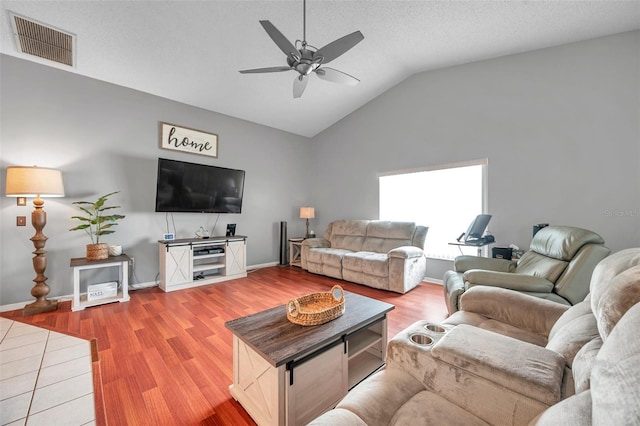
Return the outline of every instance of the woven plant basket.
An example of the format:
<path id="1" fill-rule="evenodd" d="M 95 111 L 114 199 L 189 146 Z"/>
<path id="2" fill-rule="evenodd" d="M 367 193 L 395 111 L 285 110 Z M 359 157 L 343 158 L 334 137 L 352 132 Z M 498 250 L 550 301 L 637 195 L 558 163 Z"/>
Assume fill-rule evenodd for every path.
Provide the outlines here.
<path id="1" fill-rule="evenodd" d="M 293 299 L 288 302 L 286 310 L 288 320 L 293 323 L 305 326 L 319 325 L 330 321 L 337 318 L 343 314 L 345 310 L 344 292 L 341 286 L 335 284 L 329 292 L 323 292 L 307 294 Z M 338 289 L 340 297 L 338 299 L 335 293 Z"/>
<path id="2" fill-rule="evenodd" d="M 100 243 L 98 244 L 88 244 L 86 247 L 86 260 L 99 260 L 108 258 L 108 245 L 105 243 Z"/>

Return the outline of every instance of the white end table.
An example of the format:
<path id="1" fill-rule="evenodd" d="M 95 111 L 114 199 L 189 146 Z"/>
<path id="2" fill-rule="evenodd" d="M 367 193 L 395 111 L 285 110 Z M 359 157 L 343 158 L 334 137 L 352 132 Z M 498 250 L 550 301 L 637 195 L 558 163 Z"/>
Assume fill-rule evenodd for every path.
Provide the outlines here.
<path id="1" fill-rule="evenodd" d="M 72 311 L 82 310 L 87 307 L 95 306 L 115 302 L 125 302 L 130 300 L 128 292 L 128 267 L 130 259 L 125 253 L 121 255 L 99 260 L 88 260 L 85 258 L 71 258 L 70 265 L 73 271 L 74 300 L 73 301 Z M 88 301 L 86 294 L 81 296 L 80 289 L 80 272 L 84 270 L 102 268 L 107 268 L 110 267 L 118 267 L 120 276 L 120 287 L 115 296 L 106 298 Z"/>

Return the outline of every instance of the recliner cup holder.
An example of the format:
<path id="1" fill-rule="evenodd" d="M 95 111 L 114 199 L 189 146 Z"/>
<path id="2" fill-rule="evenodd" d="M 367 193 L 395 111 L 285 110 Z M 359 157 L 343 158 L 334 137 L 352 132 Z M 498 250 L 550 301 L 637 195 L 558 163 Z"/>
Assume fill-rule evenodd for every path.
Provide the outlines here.
<path id="1" fill-rule="evenodd" d="M 432 338 L 426 334 L 419 333 L 415 333 L 415 334 L 410 335 L 410 340 L 414 343 L 421 346 L 428 346 L 433 344 L 433 338 Z"/>
<path id="2" fill-rule="evenodd" d="M 443 327 L 441 325 L 435 324 L 427 324 L 423 327 L 428 331 L 432 331 L 430 332 L 441 334 L 446 332 L 447 330 Z"/>

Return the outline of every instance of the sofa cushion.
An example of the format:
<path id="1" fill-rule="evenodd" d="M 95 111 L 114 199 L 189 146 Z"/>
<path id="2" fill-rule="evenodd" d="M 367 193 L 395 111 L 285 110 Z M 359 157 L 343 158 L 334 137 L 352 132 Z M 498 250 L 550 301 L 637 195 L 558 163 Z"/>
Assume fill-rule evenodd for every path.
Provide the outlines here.
<path id="1" fill-rule="evenodd" d="M 530 250 L 544 255 L 545 256 L 564 261 L 568 261 L 572 259 L 581 247 L 587 244 L 604 244 L 604 240 L 598 234 L 584 229 L 567 226 L 555 226 L 544 228 L 537 232 L 530 244 Z"/>
<path id="2" fill-rule="evenodd" d="M 638 331 L 640 327 L 640 303 L 637 303 L 627 311 L 604 342 L 596 358 L 591 377 L 591 392 L 593 408 L 593 425 L 640 425 L 640 393 L 637 386 L 640 382 L 640 339 L 638 339 Z"/>
<path id="3" fill-rule="evenodd" d="M 395 414 L 390 423 L 393 426 L 438 426 L 442 425 L 453 426 L 489 426 L 489 424 L 460 407 L 433 392 L 427 391 L 423 391 L 418 393 L 403 405 Z M 501 402 L 496 401 L 497 405 Z"/>
<path id="4" fill-rule="evenodd" d="M 598 329 L 595 317 L 591 313 L 587 313 L 572 320 L 559 330 L 555 332 L 553 336 L 546 345 L 546 348 L 561 354 L 564 358 L 567 365 L 571 367 L 575 356 L 583 346 L 592 340 L 599 337 Z"/>
<path id="5" fill-rule="evenodd" d="M 598 323 L 598 327 L 601 337 L 605 340 L 618 321 L 627 311 L 631 307 L 640 301 L 640 249 L 629 249 L 617 253 L 603 260 L 597 267 L 591 282 L 591 306 Z"/>
<path id="6" fill-rule="evenodd" d="M 585 300 L 567 309 L 555 322 L 551 328 L 548 334 L 549 340 L 556 336 L 554 335 L 564 328 L 570 323 L 577 318 L 587 314 L 592 314 L 589 295 Z"/>
<path id="7" fill-rule="evenodd" d="M 578 352 L 575 357 L 572 366 L 572 372 L 574 379 L 575 392 L 579 393 L 589 389 L 590 387 L 590 377 L 594 361 L 603 343 L 600 337 L 597 337 L 592 340 L 583 346 Z"/>
<path id="8" fill-rule="evenodd" d="M 355 414 L 348 410 L 336 408 L 325 413 L 321 416 L 308 423 L 307 426 L 333 426 L 337 425 L 346 426 L 371 426 L 366 423 Z"/>
<path id="9" fill-rule="evenodd" d="M 543 338 L 541 346 L 546 345 L 550 331 L 559 318 L 565 314 L 569 307 L 521 293 L 497 287 L 476 286 L 464 293 L 460 300 L 460 308 L 464 311 L 481 315 L 489 319 L 493 319 L 499 322 L 504 323 L 531 333 L 536 334 Z M 521 306 L 529 306 L 524 311 Z"/>
<path id="10" fill-rule="evenodd" d="M 592 414 L 592 408 L 591 393 L 586 391 L 559 402 L 542 413 L 536 418 L 531 421 L 530 426 L 583 426 L 591 424 Z"/>
<path id="11" fill-rule="evenodd" d="M 309 250 L 307 258 L 308 262 L 324 264 L 329 266 L 336 267 L 341 267 L 342 263 L 342 259 L 345 254 L 351 253 L 350 251 L 342 249 L 328 248 L 315 248 Z"/>
<path id="12" fill-rule="evenodd" d="M 354 413 L 369 426 L 385 426 L 390 424 L 395 412 L 417 393 L 425 389 L 421 383 L 402 369 L 387 367 L 371 376 L 359 384 L 338 403 L 337 408 L 348 410 Z"/>
<path id="13" fill-rule="evenodd" d="M 549 281 L 554 282 L 558 279 L 568 264 L 567 262 L 544 256 L 532 251 L 527 251 L 522 257 L 518 263 L 515 272 L 519 274 L 529 275 L 544 278 Z"/>
<path id="14" fill-rule="evenodd" d="M 361 250 L 365 251 L 381 253 L 386 253 L 395 248 L 412 245 L 412 240 L 415 230 L 415 224 L 411 222 L 372 221 L 367 225 L 366 236 Z"/>
<path id="15" fill-rule="evenodd" d="M 371 275 L 381 277 L 388 277 L 389 269 L 389 259 L 388 255 L 384 253 L 380 253 L 363 251 L 353 253 L 349 252 L 344 254 L 342 262 L 343 269 L 352 271 L 361 272 L 367 275 Z"/>
<path id="16" fill-rule="evenodd" d="M 367 232 L 367 226 L 370 221 L 364 220 L 339 220 L 333 222 L 331 226 L 331 233 L 328 239 L 331 243 L 332 248 L 349 250 L 350 251 L 361 251 Z"/>

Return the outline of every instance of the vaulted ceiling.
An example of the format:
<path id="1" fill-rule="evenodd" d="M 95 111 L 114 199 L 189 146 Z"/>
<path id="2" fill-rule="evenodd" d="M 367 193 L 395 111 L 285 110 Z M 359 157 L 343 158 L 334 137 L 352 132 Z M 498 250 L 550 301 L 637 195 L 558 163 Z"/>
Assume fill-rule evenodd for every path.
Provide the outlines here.
<path id="1" fill-rule="evenodd" d="M 5 54 L 39 62 L 72 72 L 301 135 L 312 137 L 411 75 L 419 72 L 558 45 L 640 28 L 640 1 L 391 1 L 307 0 L 306 38 L 309 44 L 319 47 L 356 30 L 363 32 L 364 40 L 329 65 L 362 80 L 356 87 L 344 86 L 321 80 L 312 74 L 303 98 L 294 99 L 291 93 L 295 71 L 264 74 L 239 74 L 242 69 L 286 65 L 285 57 L 259 24 L 259 20 L 269 20 L 292 42 L 303 37 L 303 0 L 287 1 L 17 1 L 3 0 L 0 51 Z M 60 65 L 18 52 L 11 25 L 9 11 L 74 34 L 76 38 L 75 65 L 71 67 Z"/>

